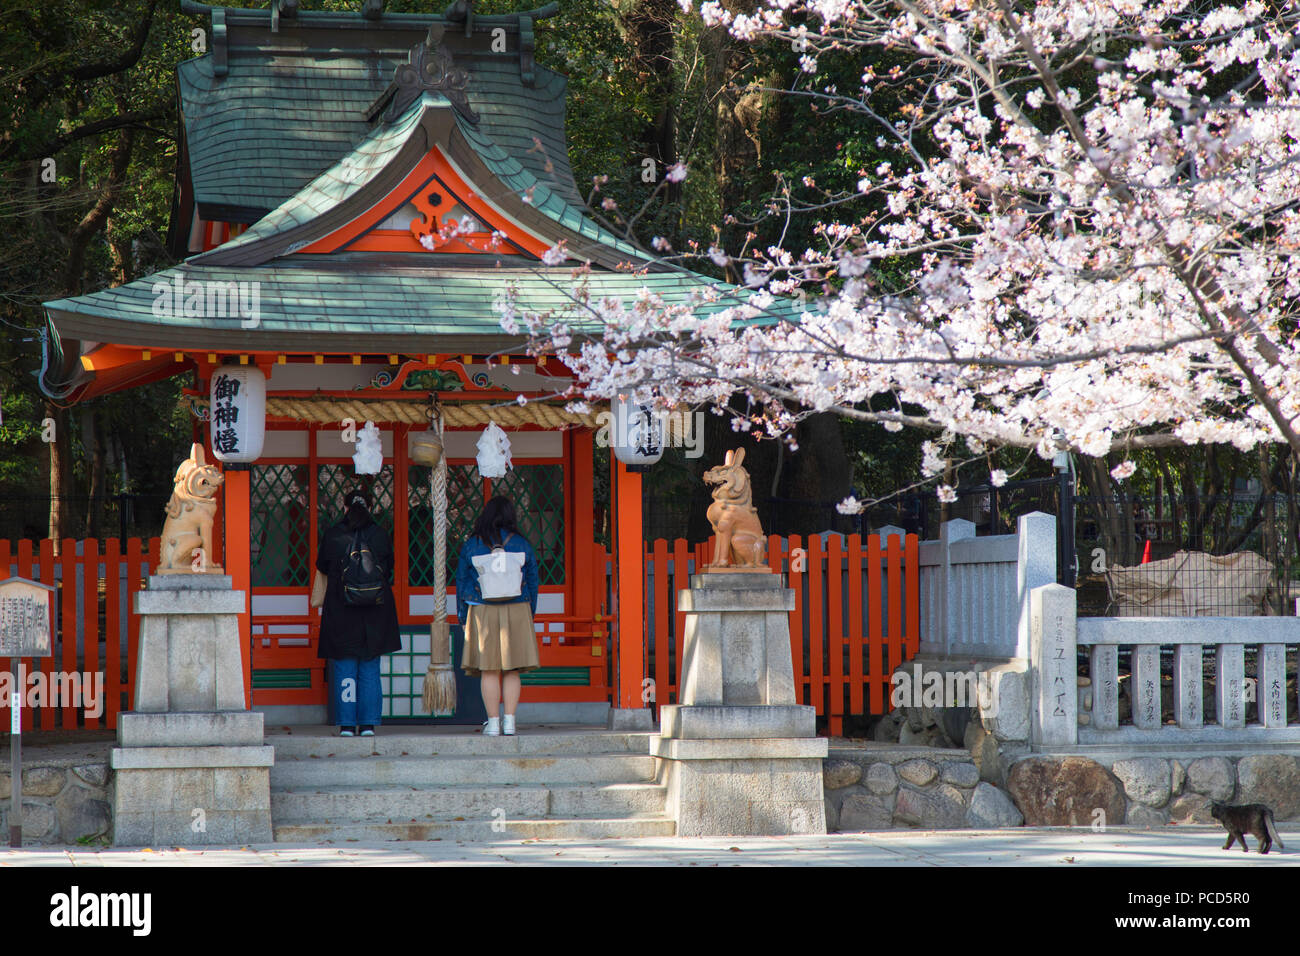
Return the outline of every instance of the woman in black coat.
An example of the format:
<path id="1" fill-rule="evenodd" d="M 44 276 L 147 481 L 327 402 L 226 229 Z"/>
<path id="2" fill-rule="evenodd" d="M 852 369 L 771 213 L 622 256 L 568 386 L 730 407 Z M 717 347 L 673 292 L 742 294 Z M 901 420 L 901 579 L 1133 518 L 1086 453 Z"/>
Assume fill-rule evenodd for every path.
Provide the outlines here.
<path id="1" fill-rule="evenodd" d="M 382 706 L 379 655 L 401 649 L 398 617 L 391 586 L 394 567 L 392 543 L 386 531 L 372 519 L 365 491 L 355 490 L 347 495 L 345 518 L 327 529 L 321 539 L 315 568 L 327 577 L 319 641 L 319 657 L 331 660 L 331 689 L 341 736 L 352 736 L 359 730 L 362 736 L 372 736 L 374 728 L 380 721 Z M 368 550 L 375 566 L 371 576 L 377 583 L 359 598 L 354 574 L 352 601 L 346 600 L 344 574 L 354 551 Z"/>

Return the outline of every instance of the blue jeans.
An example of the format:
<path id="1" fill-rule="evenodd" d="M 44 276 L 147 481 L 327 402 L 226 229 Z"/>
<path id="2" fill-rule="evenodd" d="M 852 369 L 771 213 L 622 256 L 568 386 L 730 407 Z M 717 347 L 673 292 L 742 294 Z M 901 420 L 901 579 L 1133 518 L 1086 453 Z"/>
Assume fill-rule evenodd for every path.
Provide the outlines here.
<path id="1" fill-rule="evenodd" d="M 382 693 L 380 675 L 380 657 L 367 660 L 353 658 L 332 660 L 331 694 L 335 703 L 337 724 L 343 727 L 379 725 L 382 712 Z M 351 681 L 349 694 L 344 695 L 345 681 Z"/>

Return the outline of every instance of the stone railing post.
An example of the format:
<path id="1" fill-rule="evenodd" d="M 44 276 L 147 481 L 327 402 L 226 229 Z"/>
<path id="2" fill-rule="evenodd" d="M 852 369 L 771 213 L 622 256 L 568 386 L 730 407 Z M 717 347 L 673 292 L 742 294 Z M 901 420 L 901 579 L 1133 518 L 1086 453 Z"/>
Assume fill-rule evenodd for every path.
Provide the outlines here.
<path id="1" fill-rule="evenodd" d="M 1038 511 L 1019 517 L 1018 524 L 1017 594 L 1020 607 L 1015 657 L 1026 658 L 1030 657 L 1030 596 L 1034 589 L 1057 582 L 1056 551 L 1056 520 L 1051 516 Z"/>
<path id="2" fill-rule="evenodd" d="M 1075 746 L 1078 741 L 1076 594 L 1073 589 L 1053 583 L 1032 589 L 1030 593 L 1030 642 L 1032 717 L 1032 741 L 1035 746 Z"/>
<path id="3" fill-rule="evenodd" d="M 952 570 L 951 549 L 954 542 L 972 539 L 976 536 L 976 528 L 972 522 L 962 519 L 955 519 L 943 523 L 940 528 L 940 544 L 941 562 L 939 567 L 940 583 L 939 592 L 942 596 L 937 633 L 942 636 L 944 658 L 951 655 L 953 645 L 961 640 L 962 618 L 962 609 L 959 605 L 959 598 L 956 577 Z"/>

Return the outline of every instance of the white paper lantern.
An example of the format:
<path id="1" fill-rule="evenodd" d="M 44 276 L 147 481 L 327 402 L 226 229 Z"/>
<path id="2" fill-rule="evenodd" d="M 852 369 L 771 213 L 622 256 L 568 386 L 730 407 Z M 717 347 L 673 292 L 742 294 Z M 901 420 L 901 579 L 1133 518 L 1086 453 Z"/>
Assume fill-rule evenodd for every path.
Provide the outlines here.
<path id="1" fill-rule="evenodd" d="M 623 463 L 631 465 L 649 465 L 660 461 L 664 450 L 664 439 L 661 417 L 652 406 L 636 403 L 623 396 L 619 396 L 611 404 L 613 423 L 612 447 L 616 458 Z"/>
<path id="2" fill-rule="evenodd" d="M 504 476 L 507 470 L 512 467 L 511 448 L 507 435 L 495 422 L 490 422 L 476 444 L 478 450 L 476 458 L 479 472 L 482 477 L 495 478 Z"/>
<path id="3" fill-rule="evenodd" d="M 216 458 L 223 463 L 246 463 L 255 461 L 261 456 L 264 444 L 266 411 L 266 382 L 264 373 L 254 366 L 223 366 L 213 372 L 210 385 L 210 405 L 209 410 L 213 451 Z"/>

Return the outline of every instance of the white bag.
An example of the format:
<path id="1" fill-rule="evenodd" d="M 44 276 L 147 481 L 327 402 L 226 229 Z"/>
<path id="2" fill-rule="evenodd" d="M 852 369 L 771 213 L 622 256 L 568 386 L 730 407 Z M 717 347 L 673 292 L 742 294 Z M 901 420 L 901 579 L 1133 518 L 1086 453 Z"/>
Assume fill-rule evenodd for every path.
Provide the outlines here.
<path id="1" fill-rule="evenodd" d="M 481 597 L 485 600 L 493 600 L 518 597 L 522 594 L 523 565 L 526 561 L 526 554 L 521 552 L 507 551 L 497 546 L 490 554 L 475 556 L 472 560 L 478 575 Z"/>

